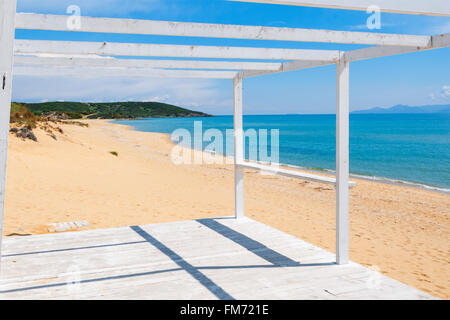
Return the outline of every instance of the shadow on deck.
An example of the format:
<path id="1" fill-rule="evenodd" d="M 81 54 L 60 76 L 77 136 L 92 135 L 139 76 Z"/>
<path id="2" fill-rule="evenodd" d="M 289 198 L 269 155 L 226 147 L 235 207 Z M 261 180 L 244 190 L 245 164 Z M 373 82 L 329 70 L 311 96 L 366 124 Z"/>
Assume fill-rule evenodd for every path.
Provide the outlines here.
<path id="1" fill-rule="evenodd" d="M 372 298 L 378 296 L 388 298 L 386 290 L 391 293 L 392 298 L 427 298 L 426 294 L 355 264 L 340 266 L 336 265 L 332 254 L 293 237 L 249 219 L 203 219 L 194 221 L 119 228 L 5 239 L 0 288 L 0 298 L 43 299 L 76 298 L 87 299 L 113 298 L 124 299 L 132 298 L 164 299 L 206 299 L 215 298 L 224 300 L 261 298 L 266 299 L 310 299 L 351 298 L 351 293 L 360 298 Z M 375 277 L 384 281 L 382 290 L 368 287 L 366 278 Z M 42 249 L 29 251 L 30 247 Z M 87 245 L 74 246 L 79 242 Z"/>

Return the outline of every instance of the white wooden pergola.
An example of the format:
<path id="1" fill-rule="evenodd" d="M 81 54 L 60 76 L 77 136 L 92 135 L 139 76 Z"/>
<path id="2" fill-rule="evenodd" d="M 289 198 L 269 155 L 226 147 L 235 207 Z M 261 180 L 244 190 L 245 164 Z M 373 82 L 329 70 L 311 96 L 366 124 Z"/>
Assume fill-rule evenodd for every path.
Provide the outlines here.
<path id="1" fill-rule="evenodd" d="M 349 188 L 352 184 L 349 180 L 349 63 L 354 61 L 439 48 L 450 46 L 450 34 L 427 36 L 289 28 L 212 24 L 82 17 L 80 29 L 72 31 L 130 34 L 288 41 L 370 45 L 365 48 L 345 52 L 334 50 L 312 50 L 235 47 L 169 45 L 132 43 L 84 42 L 34 40 L 14 40 L 15 29 L 70 31 L 67 27 L 68 16 L 16 13 L 16 0 L 0 0 L 0 234 L 3 234 L 3 217 L 13 66 L 15 75 L 64 75 L 83 76 L 88 71 L 96 70 L 98 75 L 106 76 L 232 79 L 234 84 L 235 194 L 235 217 L 244 217 L 244 199 L 243 168 L 250 168 L 302 179 L 336 185 L 336 262 L 341 265 L 349 262 Z M 242 83 L 245 78 L 308 68 L 336 64 L 337 93 L 336 106 L 337 110 L 336 125 L 336 178 L 332 178 L 271 167 L 245 161 L 244 156 Z M 386 12 L 426 15 L 450 16 L 450 2 L 442 0 L 378 0 L 377 7 Z M 240 1 L 357 10 L 364 10 L 373 4 L 371 0 L 234 0 Z M 120 56 L 171 58 L 199 58 L 196 60 L 124 59 Z M 213 58 L 219 61 L 200 60 L 205 58 Z M 242 60 L 258 60 L 252 62 Z M 261 62 L 275 60 L 276 62 Z"/>

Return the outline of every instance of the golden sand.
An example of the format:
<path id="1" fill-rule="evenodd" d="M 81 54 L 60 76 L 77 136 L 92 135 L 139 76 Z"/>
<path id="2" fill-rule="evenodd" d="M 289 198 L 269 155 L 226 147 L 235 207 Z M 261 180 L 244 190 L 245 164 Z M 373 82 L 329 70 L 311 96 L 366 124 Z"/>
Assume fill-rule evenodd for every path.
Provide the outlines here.
<path id="1" fill-rule="evenodd" d="M 88 128 L 71 125 L 62 125 L 65 134 L 57 134 L 57 140 L 40 131 L 36 131 L 39 142 L 23 141 L 11 135 L 8 162 L 4 236 L 47 233 L 47 224 L 52 223 L 88 220 L 91 226 L 83 229 L 104 228 L 234 215 L 234 178 L 232 165 L 174 165 L 169 157 L 173 146 L 165 134 L 135 132 L 125 127 L 98 120 L 91 120 Z M 448 299 L 450 295 L 450 247 L 450 196 L 430 191 L 355 179 L 358 185 L 350 191 L 350 259 L 366 266 L 374 266 L 386 275 L 438 297 Z M 245 170 L 245 208 L 247 216 L 331 251 L 335 249 L 335 191 L 331 186 L 282 177 L 263 175 L 253 170 Z M 118 152 L 117 157 L 109 152 Z"/>

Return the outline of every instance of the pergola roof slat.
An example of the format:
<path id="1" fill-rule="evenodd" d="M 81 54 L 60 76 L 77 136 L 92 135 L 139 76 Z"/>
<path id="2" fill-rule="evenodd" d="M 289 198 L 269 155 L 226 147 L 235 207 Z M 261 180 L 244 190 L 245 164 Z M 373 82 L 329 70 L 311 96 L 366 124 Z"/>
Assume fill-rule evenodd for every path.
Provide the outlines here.
<path id="1" fill-rule="evenodd" d="M 202 69 L 225 70 L 265 70 L 276 71 L 281 69 L 282 63 L 250 62 L 228 61 L 203 61 L 181 60 L 161 60 L 139 59 L 120 59 L 109 57 L 89 57 L 62 55 L 38 56 L 30 56 L 16 55 L 14 61 L 15 65 L 42 66 L 70 66 L 93 67 L 111 67 L 115 68 L 119 67 L 128 68 L 157 68 L 180 69 Z"/>
<path id="2" fill-rule="evenodd" d="M 383 57 L 389 56 L 420 51 L 424 50 L 420 48 L 402 47 L 395 47 L 379 46 L 374 47 L 370 47 L 344 52 L 344 60 L 349 61 L 353 61 L 364 60 Z"/>
<path id="3" fill-rule="evenodd" d="M 282 63 L 280 70 L 271 71 L 273 70 L 245 70 L 240 73 L 240 76 L 244 78 L 252 77 L 270 74 L 279 73 L 298 70 L 318 67 L 326 65 L 334 64 L 333 62 L 319 61 L 292 61 L 288 62 Z"/>
<path id="4" fill-rule="evenodd" d="M 444 34 L 432 36 L 432 47 L 435 48 L 449 47 L 450 45 L 450 33 L 445 33 L 447 34 Z"/>
<path id="5" fill-rule="evenodd" d="M 67 16 L 59 15 L 51 15 L 18 13 L 16 19 L 16 29 L 24 29 L 66 31 L 131 34 L 178 36 L 223 38 L 248 39 L 306 42 L 341 43 L 373 45 L 392 45 L 429 47 L 432 39 L 428 36 L 373 33 L 374 32 L 359 32 L 289 28 L 234 25 L 176 22 L 143 20 L 108 18 L 81 17 L 80 29 L 71 30 L 67 26 Z"/>
<path id="6" fill-rule="evenodd" d="M 19 40 L 15 40 L 15 53 L 28 54 L 88 54 L 105 55 L 128 56 L 167 57 L 194 58 L 242 59 L 273 60 L 301 60 L 324 61 L 336 61 L 339 57 L 339 51 L 329 50 L 313 50 L 291 49 L 242 47 L 193 46 L 156 44 L 136 43 L 89 42 L 75 41 Z"/>
<path id="7" fill-rule="evenodd" d="M 423 15 L 446 16 L 450 16 L 450 3 L 446 0 L 379 0 L 375 1 L 371 0 L 228 0 L 232 1 L 260 3 L 277 4 L 303 6 L 329 8 L 334 9 L 365 10 L 372 5 L 376 5 L 384 12 Z"/>
<path id="8" fill-rule="evenodd" d="M 38 76 L 42 77 L 55 76 L 69 76 L 93 78 L 104 77 L 126 77 L 159 78 L 193 78 L 216 79 L 232 79 L 236 76 L 237 72 L 233 71 L 220 71 L 188 70 L 171 70 L 163 69 L 141 68 L 113 68 L 109 67 L 105 68 L 79 67 L 45 67 L 45 68 L 33 66 L 18 66 L 14 68 L 13 75 L 30 76 Z"/>

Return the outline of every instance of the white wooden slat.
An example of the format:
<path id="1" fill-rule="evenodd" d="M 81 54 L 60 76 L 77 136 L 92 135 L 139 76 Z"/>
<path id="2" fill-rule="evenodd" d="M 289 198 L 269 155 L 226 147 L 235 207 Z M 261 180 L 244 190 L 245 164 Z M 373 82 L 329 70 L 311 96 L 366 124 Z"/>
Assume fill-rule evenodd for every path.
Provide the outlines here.
<path id="1" fill-rule="evenodd" d="M 216 79 L 232 79 L 236 76 L 237 72 L 229 71 L 215 71 L 193 70 L 177 70 L 161 69 L 139 68 L 116 69 L 93 67 L 52 67 L 50 68 L 19 66 L 14 68 L 14 76 L 36 76 L 40 77 L 71 76 L 85 78 L 116 77 L 130 77 L 161 78 L 193 78 Z"/>
<path id="2" fill-rule="evenodd" d="M 238 74 L 240 78 L 247 78 L 265 75 L 277 73 L 281 73 L 282 72 L 281 69 L 277 71 L 273 71 L 255 70 L 245 70 L 238 73 L 240 74 Z"/>
<path id="3" fill-rule="evenodd" d="M 321 66 L 334 64 L 333 62 L 323 61 L 291 61 L 289 62 L 285 62 L 281 64 L 281 68 L 277 70 L 271 71 L 273 70 L 262 71 L 264 70 L 249 70 L 241 71 L 240 74 L 241 77 L 246 78 L 265 75 L 270 74 L 279 73 L 298 70 L 318 67 Z"/>
<path id="4" fill-rule="evenodd" d="M 240 167 L 258 170 L 284 176 L 301 179 L 304 180 L 333 185 L 336 185 L 336 179 L 331 177 L 322 176 L 298 171 L 284 169 L 272 166 L 258 164 L 256 163 L 246 161 L 238 164 Z M 349 185 L 352 187 L 357 184 L 354 182 L 349 182 Z"/>
<path id="5" fill-rule="evenodd" d="M 283 72 L 281 70 L 277 71 L 272 71 L 254 70 L 246 70 L 239 72 L 239 74 L 238 74 L 240 78 L 247 78 L 259 76 L 271 74 Z"/>
<path id="6" fill-rule="evenodd" d="M 0 281 L 2 285 L 35 281 L 43 277 L 51 278 L 52 274 L 64 275 L 73 261 L 79 261 L 78 266 L 83 269 L 82 274 L 105 273 L 124 273 L 131 268 L 138 268 L 147 269 L 151 268 L 162 269 L 170 263 L 166 256 L 161 254 L 153 247 L 148 247 L 148 243 L 143 240 L 143 243 L 113 247 L 90 248 L 71 251 L 64 251 L 21 256 L 8 257 L 3 260 L 7 263 L 14 259 L 17 267 L 11 269 L 5 274 L 6 278 Z M 195 229 L 187 227 L 186 229 L 201 235 L 184 241 L 175 240 L 166 235 L 156 237 L 166 245 L 184 253 L 183 257 L 196 264 L 208 266 L 211 259 L 222 265 L 228 265 L 228 258 L 233 255 L 241 255 L 240 262 L 246 261 L 245 252 L 239 245 L 230 242 L 224 237 L 212 237 L 206 242 L 207 235 L 215 232 L 205 228 L 199 230 L 198 224 Z M 267 232 L 259 237 L 265 241 L 273 243 L 272 249 L 277 251 L 281 249 L 285 251 L 293 246 L 294 244 Z M 59 264 L 49 268 L 47 260 L 60 260 Z M 200 247 L 192 247 L 190 243 L 204 241 L 204 245 Z M 306 259 L 308 251 L 297 244 L 297 249 L 302 248 L 303 253 L 302 258 Z M 248 263 L 251 264 L 261 263 L 261 260 L 257 259 Z M 33 271 L 24 276 L 24 269 Z M 40 246 L 47 248 L 44 244 L 39 242 Z M 215 251 L 219 247 L 223 248 L 219 251 Z M 118 255 L 121 259 L 115 259 Z"/>
<path id="7" fill-rule="evenodd" d="M 282 60 L 300 60 L 323 61 L 337 61 L 340 52 L 332 50 L 313 50 L 291 49 L 242 47 L 191 46 L 181 45 L 145 44 L 128 43 L 84 42 L 33 40 L 15 40 L 15 54 L 87 54 L 106 55 L 129 56 L 168 57 L 199 58 L 238 59 Z"/>
<path id="8" fill-rule="evenodd" d="M 450 45 L 450 33 L 445 33 L 447 34 L 443 34 L 437 35 L 432 37 L 432 47 L 435 48 L 449 47 Z"/>
<path id="9" fill-rule="evenodd" d="M 425 50 L 442 48 L 446 47 L 450 47 L 450 33 L 432 36 L 431 47 L 425 48 L 417 47 L 395 46 L 376 46 L 354 50 L 349 51 L 345 52 L 344 57 L 345 61 L 353 61 L 364 60 L 395 55 L 416 52 Z"/>
<path id="10" fill-rule="evenodd" d="M 103 261 L 101 271 L 109 271 L 127 268 L 128 258 L 136 260 L 131 262 L 136 267 L 143 267 L 165 263 L 167 260 L 165 256 L 155 255 L 153 248 L 148 249 L 145 241 L 138 241 L 138 243 L 125 243 L 120 246 L 120 242 L 107 246 L 99 245 L 105 241 L 101 238 L 93 239 L 88 237 L 93 246 L 76 246 L 77 250 L 72 250 L 68 247 L 64 249 L 54 250 L 50 244 L 40 241 L 42 238 L 38 236 L 40 248 L 28 249 L 28 254 L 5 255 L 4 259 L 18 262 L 17 267 L 8 271 L 8 283 L 14 275 L 16 281 L 20 279 L 28 281 L 36 279 L 35 275 L 30 277 L 20 274 L 22 267 L 32 269 L 34 273 L 44 273 L 51 277 L 46 271 L 49 268 L 45 260 L 54 259 L 60 259 L 60 265 L 51 267 L 53 271 L 57 269 L 63 273 L 67 267 L 74 259 L 82 261 L 87 260 Z M 183 229 L 196 234 L 189 238 L 173 239 L 165 234 L 159 235 L 153 235 L 170 247 L 174 247 L 185 252 L 184 257 L 192 261 L 207 260 L 213 258 L 217 260 L 222 257 L 225 262 L 228 255 L 237 254 L 238 246 L 228 243 L 227 238 L 213 238 L 206 242 L 200 247 L 191 247 L 190 242 L 201 242 L 206 234 L 214 232 L 197 224 L 192 228 L 187 227 Z M 275 238 L 273 233 L 260 231 L 261 232 L 252 232 L 252 236 L 273 243 L 272 249 L 281 250 L 288 248 L 295 239 Z M 87 273 L 100 271 L 98 266 L 86 264 L 82 269 Z M 219 252 L 213 249 L 220 246 L 225 246 Z M 142 259 L 146 254 L 151 255 L 152 259 Z M 14 254 L 22 249 L 14 247 Z M 122 256 L 120 260 L 113 259 L 114 256 Z M 45 259 L 39 259 L 35 257 L 45 257 Z M 84 239 L 77 239 L 78 243 Z"/>
<path id="11" fill-rule="evenodd" d="M 374 46 L 376 47 L 371 47 L 354 50 L 345 52 L 344 57 L 344 61 L 355 61 L 371 59 L 402 54 L 416 52 L 425 50 L 423 48 L 403 47 L 396 47 L 378 46 Z"/>
<path id="12" fill-rule="evenodd" d="M 69 232 L 61 233 L 50 233 L 37 236 L 39 237 L 40 243 L 44 243 L 46 247 L 50 247 L 52 249 L 61 249 L 65 248 L 89 246 L 97 244 L 98 245 L 109 244 L 113 243 L 135 241 L 140 240 L 129 227 L 120 227 L 118 228 L 89 230 L 84 233 L 87 238 L 79 239 L 74 239 L 73 235 Z M 7 249 L 4 254 L 22 253 L 37 250 L 35 251 L 40 251 L 39 247 L 35 245 L 35 236 L 29 236 L 25 237 L 8 237 L 8 243 L 12 243 L 16 251 L 12 252 Z M 17 251 L 18 247 L 21 249 Z"/>
<path id="13" fill-rule="evenodd" d="M 4 209 L 7 159 L 8 145 L 10 112 L 11 104 L 12 82 L 13 54 L 13 48 L 15 24 L 16 0 L 0 0 L 0 264 L 1 262 L 3 227 Z"/>
<path id="14" fill-rule="evenodd" d="M 282 64 L 282 70 L 283 72 L 304 69 L 313 68 L 330 64 L 330 63 L 323 61 L 289 61 L 291 62 L 286 62 Z"/>
<path id="15" fill-rule="evenodd" d="M 247 62 L 231 61 L 207 61 L 175 60 L 161 60 L 139 59 L 118 59 L 109 57 L 105 58 L 98 56 L 93 57 L 71 56 L 60 55 L 46 56 L 32 56 L 16 55 L 13 62 L 17 66 L 29 65 L 40 66 L 52 66 L 109 67 L 136 68 L 159 68 L 182 69 L 204 69 L 227 70 L 278 70 L 282 67 L 282 63 Z"/>
<path id="16" fill-rule="evenodd" d="M 72 31 L 108 33 L 159 35 L 201 37 L 247 39 L 289 41 L 359 44 L 376 45 L 389 45 L 418 46 L 425 47 L 430 45 L 430 36 L 424 36 L 389 34 L 381 34 L 369 32 L 358 32 L 288 28 L 253 26 L 195 23 L 123 19 L 122 19 L 81 17 L 81 28 Z M 18 13 L 16 28 L 24 29 L 70 31 L 67 27 L 67 16 Z"/>
<path id="17" fill-rule="evenodd" d="M 450 33 L 439 35 L 432 37 L 432 47 L 426 48 L 415 47 L 395 46 L 376 46 L 354 50 L 345 52 L 344 57 L 345 61 L 354 61 L 371 59 L 376 58 L 396 55 L 415 52 L 423 51 L 433 49 L 437 49 L 446 47 L 450 47 Z"/>
<path id="18" fill-rule="evenodd" d="M 239 166 L 239 163 L 243 161 L 244 157 L 244 146 L 243 123 L 243 78 L 238 76 L 233 80 L 234 92 L 234 113 L 233 111 L 234 119 L 234 157 L 235 191 L 235 215 L 236 219 L 244 217 L 245 214 L 244 209 L 244 177 L 243 168 Z"/>
<path id="19" fill-rule="evenodd" d="M 450 3 L 446 0 L 379 0 L 375 1 L 371 0 L 230 0 L 233 1 L 263 3 L 301 6 L 316 7 L 336 9 L 359 10 L 367 10 L 368 6 L 376 5 L 384 12 L 422 15 L 443 16 L 450 16 Z"/>

